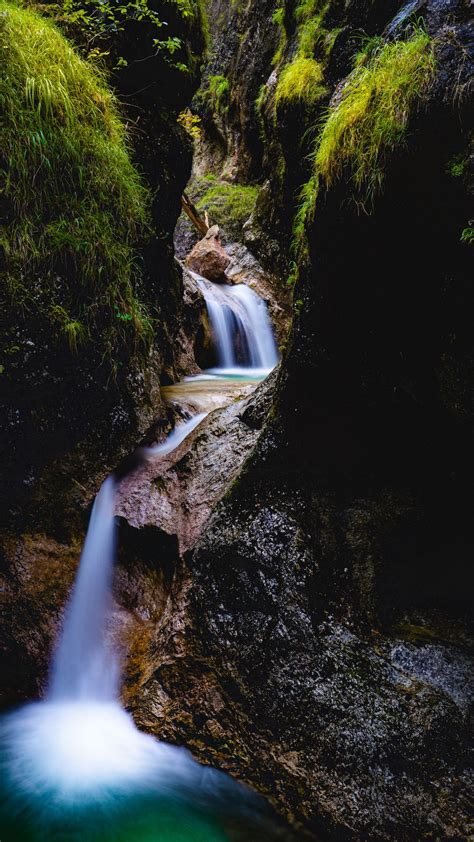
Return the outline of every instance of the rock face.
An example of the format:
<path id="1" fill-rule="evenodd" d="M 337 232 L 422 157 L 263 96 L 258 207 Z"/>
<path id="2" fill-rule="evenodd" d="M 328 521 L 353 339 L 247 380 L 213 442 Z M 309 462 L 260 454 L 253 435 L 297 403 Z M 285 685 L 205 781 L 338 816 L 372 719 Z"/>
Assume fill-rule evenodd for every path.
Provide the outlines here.
<path id="1" fill-rule="evenodd" d="M 222 408 L 213 410 L 176 450 L 169 455 L 150 457 L 149 464 L 123 481 L 120 489 L 117 512 L 133 529 L 154 528 L 176 538 L 181 557 L 194 547 L 210 515 L 233 481 L 246 457 L 257 441 L 265 415 L 270 403 L 275 376 L 254 391 L 254 386 L 250 384 L 233 391 L 231 404 L 228 392 L 221 392 Z M 202 406 L 195 391 L 191 391 L 188 399 L 195 412 L 209 410 L 209 404 Z M 259 413 L 257 422 L 252 422 L 255 412 Z"/>
<path id="2" fill-rule="evenodd" d="M 221 244 L 219 234 L 219 230 L 217 226 L 212 226 L 203 239 L 196 244 L 186 259 L 186 264 L 188 268 L 213 282 L 226 282 L 226 277 L 225 272 L 231 261 Z"/>
<path id="3" fill-rule="evenodd" d="M 339 840 L 469 838 L 468 709 L 472 692 L 467 680 L 472 646 L 466 621 L 469 562 L 474 550 L 469 515 L 472 498 L 472 379 L 474 351 L 466 314 L 472 303 L 464 230 L 469 217 L 465 170 L 468 153 L 468 49 L 467 6 L 461 2 L 428 1 L 417 7 L 433 40 L 437 71 L 423 102 L 412 110 L 404 143 L 394 147 L 384 160 L 383 189 L 362 214 L 350 167 L 317 193 L 316 213 L 307 217 L 299 280 L 295 289 L 296 315 L 270 416 L 250 458 L 215 512 L 175 587 L 173 611 L 163 615 L 159 634 L 162 662 L 150 673 L 133 707 L 138 721 L 167 738 L 187 742 L 200 755 L 255 784 L 317 836 Z M 334 36 L 323 79 L 328 88 L 323 103 L 338 102 L 357 49 L 357 27 L 380 39 L 402 4 L 330 3 L 326 11 L 324 39 Z M 271 132 L 287 164 L 278 202 L 305 171 L 295 150 L 303 140 L 295 126 L 302 104 L 286 105 Z M 291 2 L 284 9 L 290 57 L 297 37 Z M 396 24 L 397 38 L 409 38 L 409 17 L 403 14 Z"/>

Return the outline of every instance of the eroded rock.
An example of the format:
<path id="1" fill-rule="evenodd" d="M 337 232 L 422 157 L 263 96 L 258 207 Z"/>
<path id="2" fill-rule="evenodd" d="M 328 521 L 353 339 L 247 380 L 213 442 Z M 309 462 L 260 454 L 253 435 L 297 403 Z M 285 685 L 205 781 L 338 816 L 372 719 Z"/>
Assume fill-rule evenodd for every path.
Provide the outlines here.
<path id="1" fill-rule="evenodd" d="M 147 465 L 123 480 L 118 496 L 117 513 L 134 529 L 152 528 L 177 537 L 180 555 L 193 548 L 213 510 L 234 480 L 246 457 L 258 439 L 271 398 L 274 376 L 255 390 L 254 383 L 232 388 L 227 383 L 213 395 L 212 390 L 202 388 L 202 383 L 184 385 L 180 393 L 179 386 L 169 388 L 168 396 L 188 403 L 188 408 L 196 412 L 210 413 L 189 436 L 170 454 L 151 456 Z M 222 408 L 213 409 L 219 401 Z"/>

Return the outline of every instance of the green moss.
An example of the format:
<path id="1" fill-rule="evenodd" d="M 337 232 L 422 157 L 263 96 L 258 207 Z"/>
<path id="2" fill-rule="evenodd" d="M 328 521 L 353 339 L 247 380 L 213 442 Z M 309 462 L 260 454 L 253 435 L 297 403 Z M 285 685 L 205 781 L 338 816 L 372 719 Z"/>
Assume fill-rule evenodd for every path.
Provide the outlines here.
<path id="1" fill-rule="evenodd" d="M 323 71 L 321 66 L 315 59 L 297 56 L 293 61 L 284 67 L 279 78 L 275 96 L 275 103 L 277 107 L 284 102 L 300 102 L 308 105 L 312 105 L 324 96 L 327 92 L 322 83 L 323 77 Z"/>
<path id="2" fill-rule="evenodd" d="M 470 245 L 474 245 L 474 229 L 471 225 L 462 230 L 460 239 L 464 243 Z"/>
<path id="3" fill-rule="evenodd" d="M 357 189 L 364 187 L 366 200 L 382 188 L 387 156 L 404 142 L 409 117 L 416 102 L 423 96 L 433 79 L 435 64 L 431 40 L 424 31 L 419 30 L 406 42 L 387 43 L 373 55 L 367 64 L 357 66 L 349 78 L 339 103 L 330 110 L 324 123 L 315 157 L 315 172 L 328 185 L 332 184 L 348 166 Z"/>
<path id="4" fill-rule="evenodd" d="M 233 236 L 237 238 L 241 237 L 242 227 L 251 215 L 254 209 L 258 193 L 258 187 L 250 185 L 243 185 L 221 181 L 216 176 L 208 175 L 196 186 L 201 196 L 197 203 L 199 211 L 207 211 L 212 223 L 220 225 Z"/>
<path id="5" fill-rule="evenodd" d="M 16 307 L 31 311 L 51 325 L 53 334 L 65 334 L 72 348 L 91 337 L 111 355 L 118 345 L 148 338 L 151 324 L 134 288 L 135 243 L 147 232 L 149 197 L 130 159 L 127 135 L 114 97 L 99 69 L 81 59 L 52 23 L 31 10 L 0 2 L 0 45 L 1 49 L 0 96 L 4 117 L 0 129 L 0 193 L 11 208 L 10 221 L 1 235 L 4 258 L 0 281 L 2 297 Z"/>

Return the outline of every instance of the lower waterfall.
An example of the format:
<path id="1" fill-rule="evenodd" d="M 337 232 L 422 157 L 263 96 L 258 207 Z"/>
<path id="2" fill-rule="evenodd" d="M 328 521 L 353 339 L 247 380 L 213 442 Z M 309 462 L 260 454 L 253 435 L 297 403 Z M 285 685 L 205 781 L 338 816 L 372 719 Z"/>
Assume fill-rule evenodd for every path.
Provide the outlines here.
<path id="1" fill-rule="evenodd" d="M 94 504 L 75 583 L 65 614 L 63 630 L 52 664 L 50 686 L 45 700 L 25 706 L 0 718 L 0 822 L 2 842 L 136 842 L 224 842 L 228 840 L 258 840 L 282 838 L 264 801 L 251 791 L 215 769 L 199 765 L 185 749 L 165 744 L 139 731 L 119 701 L 119 658 L 108 640 L 107 625 L 116 552 L 116 526 L 114 514 L 116 481 L 113 475 L 104 482 Z M 201 422 L 203 414 L 177 426 L 165 442 L 143 452 L 147 459 L 170 453 Z"/>

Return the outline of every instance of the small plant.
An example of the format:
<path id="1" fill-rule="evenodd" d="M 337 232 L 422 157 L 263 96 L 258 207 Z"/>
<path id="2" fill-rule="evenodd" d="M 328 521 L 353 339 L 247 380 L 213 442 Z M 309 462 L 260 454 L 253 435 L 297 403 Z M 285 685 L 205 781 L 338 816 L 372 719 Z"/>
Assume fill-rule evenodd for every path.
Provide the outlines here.
<path id="1" fill-rule="evenodd" d="M 229 81 L 224 75 L 215 75 L 210 77 L 209 82 L 209 94 L 215 112 L 220 115 L 227 113 L 229 106 Z"/>
<path id="2" fill-rule="evenodd" d="M 313 221 L 315 216 L 317 196 L 318 196 L 318 179 L 313 175 L 302 187 L 300 191 L 298 207 L 293 226 L 293 234 L 294 238 L 293 243 L 294 250 L 298 253 L 298 249 L 303 240 L 303 236 L 308 223 Z"/>
<path id="3" fill-rule="evenodd" d="M 469 245 L 474 244 L 474 227 L 470 226 L 464 228 L 461 234 L 460 241 Z"/>
<path id="4" fill-rule="evenodd" d="M 202 132 L 200 127 L 201 119 L 198 115 L 192 113 L 189 108 L 179 113 L 177 123 L 182 126 L 190 137 L 195 141 L 199 140 L 201 138 Z"/>
<path id="5" fill-rule="evenodd" d="M 468 170 L 469 166 L 469 159 L 461 154 L 451 159 L 446 166 L 446 170 L 448 174 L 455 178 L 461 178 L 467 175 Z"/>

